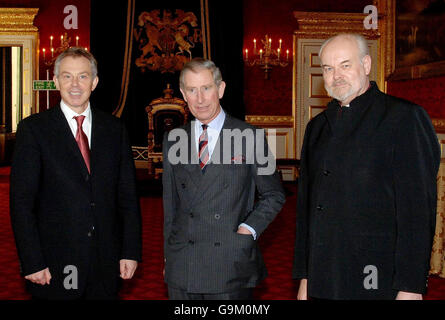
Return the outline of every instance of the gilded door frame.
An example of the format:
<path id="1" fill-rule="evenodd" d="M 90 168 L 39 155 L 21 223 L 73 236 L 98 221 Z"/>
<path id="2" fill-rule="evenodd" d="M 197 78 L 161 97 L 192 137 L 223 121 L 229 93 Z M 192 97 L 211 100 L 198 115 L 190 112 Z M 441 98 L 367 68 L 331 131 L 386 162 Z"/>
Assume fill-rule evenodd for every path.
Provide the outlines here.
<path id="1" fill-rule="evenodd" d="M 38 28 L 32 24 L 38 12 L 39 8 L 0 8 L 0 46 L 19 46 L 23 48 L 23 62 L 22 101 L 22 119 L 33 113 L 39 112 L 38 93 L 34 91 L 32 84 L 34 79 L 38 79 L 39 69 L 39 35 Z"/>

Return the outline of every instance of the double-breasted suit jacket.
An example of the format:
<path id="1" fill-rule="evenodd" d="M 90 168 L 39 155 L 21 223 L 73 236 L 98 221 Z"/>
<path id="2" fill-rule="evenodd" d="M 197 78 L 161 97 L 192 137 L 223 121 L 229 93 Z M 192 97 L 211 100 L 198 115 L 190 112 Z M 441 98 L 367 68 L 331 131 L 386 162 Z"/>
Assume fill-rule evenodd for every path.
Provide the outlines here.
<path id="1" fill-rule="evenodd" d="M 11 173 L 10 201 L 11 209 L 11 219 L 16 241 L 22 274 L 28 275 L 44 269 L 48 267 L 52 277 L 49 285 L 38 285 L 27 281 L 30 291 L 34 296 L 54 299 L 79 297 L 84 291 L 90 263 L 92 258 L 97 256 L 100 278 L 94 281 L 102 281 L 108 292 L 117 293 L 119 281 L 119 259 L 141 260 L 141 236 L 140 211 L 136 191 L 134 168 L 130 145 L 124 126 L 118 119 L 92 107 L 91 154 L 90 159 L 91 175 L 88 171 L 77 144 L 61 109 L 57 106 L 39 114 L 31 115 L 19 123 Z M 68 274 L 65 266 L 73 266 L 77 268 L 78 289 L 66 289 L 63 283 Z M 94 246 L 97 250 L 91 251 Z"/>
<path id="2" fill-rule="evenodd" d="M 368 91 L 353 100 L 349 108 L 340 106 L 335 99 L 330 103 L 326 111 L 316 116 L 307 126 L 302 150 L 300 177 L 298 183 L 297 210 L 297 228 L 295 248 L 294 278 L 308 278 L 308 294 L 313 297 L 332 299 L 394 299 L 398 291 L 424 293 L 428 276 L 430 254 L 435 225 L 436 203 L 436 178 L 440 160 L 440 150 L 434 129 L 428 116 L 422 108 L 409 102 L 381 93 L 373 81 Z"/>
<path id="3" fill-rule="evenodd" d="M 266 269 L 257 243 L 251 235 L 236 234 L 239 224 L 245 223 L 254 229 L 258 238 L 280 210 L 285 201 L 285 197 L 278 174 L 274 169 L 273 174 L 265 175 L 258 174 L 259 163 L 255 160 L 249 163 L 245 140 L 240 154 L 236 153 L 233 141 L 229 144 L 231 152 L 228 165 L 223 162 L 224 130 L 247 129 L 254 133 L 255 128 L 226 114 L 226 118 L 210 161 L 203 174 L 198 163 L 191 122 L 182 128 L 186 134 L 187 154 L 185 163 L 172 164 L 168 159 L 168 152 L 177 141 L 169 141 L 165 135 L 163 146 L 163 166 L 164 238 L 165 272 L 165 281 L 169 286 L 185 290 L 191 293 L 223 293 L 256 286 L 266 275 Z M 267 143 L 264 138 L 255 148 L 267 148 Z M 216 154 L 220 150 L 219 164 L 215 164 Z M 258 201 L 254 201 L 256 189 L 258 193 Z"/>

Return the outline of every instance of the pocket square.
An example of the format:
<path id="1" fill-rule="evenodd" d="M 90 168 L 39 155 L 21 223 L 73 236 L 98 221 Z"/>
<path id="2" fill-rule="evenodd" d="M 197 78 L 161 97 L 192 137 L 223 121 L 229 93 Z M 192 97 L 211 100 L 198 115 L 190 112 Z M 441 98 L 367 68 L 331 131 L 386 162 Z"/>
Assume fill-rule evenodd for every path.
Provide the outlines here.
<path id="1" fill-rule="evenodd" d="M 231 163 L 245 163 L 246 160 L 244 156 L 243 155 L 239 155 L 231 158 Z"/>

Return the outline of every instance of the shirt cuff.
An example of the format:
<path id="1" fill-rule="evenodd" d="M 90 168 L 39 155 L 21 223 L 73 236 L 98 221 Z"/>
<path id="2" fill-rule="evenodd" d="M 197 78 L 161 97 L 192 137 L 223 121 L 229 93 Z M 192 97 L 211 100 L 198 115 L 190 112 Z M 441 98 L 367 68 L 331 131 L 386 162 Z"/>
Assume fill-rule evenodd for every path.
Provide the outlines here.
<path id="1" fill-rule="evenodd" d="M 243 227 L 244 227 L 250 231 L 251 232 L 254 239 L 255 241 L 256 239 L 256 232 L 253 228 L 248 225 L 244 223 L 241 223 L 238 228 L 242 226 Z"/>

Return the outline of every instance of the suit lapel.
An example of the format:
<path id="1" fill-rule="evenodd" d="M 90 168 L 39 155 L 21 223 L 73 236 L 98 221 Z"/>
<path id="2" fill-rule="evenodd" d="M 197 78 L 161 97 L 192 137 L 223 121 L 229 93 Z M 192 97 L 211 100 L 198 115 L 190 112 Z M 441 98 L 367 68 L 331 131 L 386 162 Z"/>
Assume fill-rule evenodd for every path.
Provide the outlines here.
<path id="1" fill-rule="evenodd" d="M 80 169 L 80 173 L 83 175 L 88 174 L 88 170 L 85 163 L 76 141 L 69 126 L 64 114 L 59 106 L 57 106 L 54 111 L 52 115 L 53 119 L 52 123 L 54 130 L 55 137 L 54 141 L 58 141 L 61 146 L 65 146 L 68 153 L 73 155 L 76 163 Z"/>
<path id="2" fill-rule="evenodd" d="M 194 129 L 191 124 L 194 122 L 189 122 L 185 128 L 187 135 L 188 139 L 187 143 L 188 157 L 188 163 L 183 165 L 188 172 L 192 181 L 198 189 L 201 182 L 201 174 L 202 176 L 201 170 L 199 166 L 198 156 L 195 144 Z"/>
<path id="3" fill-rule="evenodd" d="M 104 142 L 108 136 L 107 131 L 104 125 L 99 113 L 96 112 L 94 108 L 91 108 L 92 116 L 91 140 L 90 164 L 91 173 L 95 173 L 95 168 L 100 154 L 104 155 L 108 152 L 105 150 L 101 150 L 102 147 L 105 146 Z"/>

